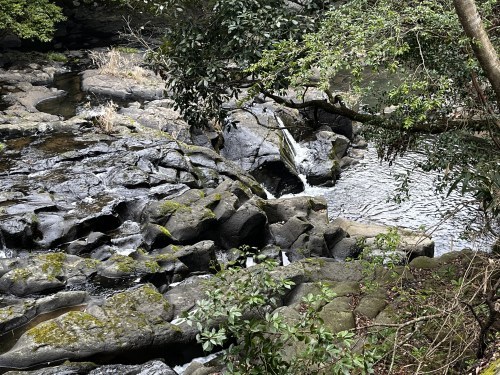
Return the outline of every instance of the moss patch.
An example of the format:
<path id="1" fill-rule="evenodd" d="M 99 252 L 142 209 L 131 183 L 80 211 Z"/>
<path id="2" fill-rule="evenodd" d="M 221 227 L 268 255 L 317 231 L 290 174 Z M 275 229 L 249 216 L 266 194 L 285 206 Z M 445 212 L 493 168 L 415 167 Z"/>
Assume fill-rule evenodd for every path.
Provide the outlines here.
<path id="1" fill-rule="evenodd" d="M 137 266 L 136 261 L 131 258 L 127 256 L 116 254 L 109 259 L 109 260 L 114 263 L 115 267 L 120 271 L 124 273 L 131 273 L 135 271 Z"/>
<path id="2" fill-rule="evenodd" d="M 88 332 L 93 329 L 105 327 L 105 323 L 88 313 L 80 311 L 71 311 L 61 317 L 61 319 L 56 321 L 49 321 L 42 323 L 31 329 L 27 333 L 33 340 L 36 344 L 51 345 L 57 347 L 63 347 L 75 343 L 81 339 L 82 332 Z M 100 337 L 100 335 L 92 335 L 92 337 Z"/>
<path id="3" fill-rule="evenodd" d="M 147 261 L 144 263 L 149 272 L 154 273 L 158 272 L 160 270 L 160 266 L 159 265 L 156 261 L 152 260 L 148 261 Z"/>
<path id="4" fill-rule="evenodd" d="M 498 375 L 500 372 L 500 359 L 497 359 L 497 360 L 491 363 L 486 369 L 481 372 L 481 375 Z"/>
<path id="5" fill-rule="evenodd" d="M 205 208 L 202 215 L 202 219 L 215 219 L 216 217 L 215 213 L 210 209 L 206 208 Z"/>
<path id="6" fill-rule="evenodd" d="M 163 215 L 169 215 L 173 214 L 177 212 L 184 213 L 190 213 L 192 209 L 188 206 L 174 201 L 168 200 L 161 203 L 160 208 L 160 213 Z"/>
<path id="7" fill-rule="evenodd" d="M 18 282 L 26 280 L 31 276 L 33 275 L 31 271 L 28 269 L 24 268 L 20 268 L 18 269 L 14 269 L 12 272 L 11 270 L 12 274 L 11 278 L 14 282 Z"/>
<path id="8" fill-rule="evenodd" d="M 66 254 L 61 252 L 57 253 L 52 253 L 44 254 L 37 257 L 42 263 L 41 268 L 43 273 L 47 275 L 49 279 L 53 279 L 62 274 L 63 270 L 64 263 L 66 259 Z"/>
<path id="9" fill-rule="evenodd" d="M 172 238 L 172 235 L 168 229 L 163 226 L 160 225 L 156 225 L 159 230 L 166 236 L 170 238 Z"/>

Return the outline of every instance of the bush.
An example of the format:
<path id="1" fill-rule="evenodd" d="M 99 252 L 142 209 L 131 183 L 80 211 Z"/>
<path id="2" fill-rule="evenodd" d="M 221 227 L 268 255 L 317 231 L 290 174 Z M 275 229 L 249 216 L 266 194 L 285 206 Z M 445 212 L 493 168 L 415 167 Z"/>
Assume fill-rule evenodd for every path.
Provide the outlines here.
<path id="1" fill-rule="evenodd" d="M 374 363 L 380 354 L 376 349 L 360 352 L 354 349 L 354 333 L 346 331 L 333 333 L 326 329 L 319 315 L 320 309 L 335 296 L 327 285 L 319 284 L 320 292 L 316 295 L 308 294 L 297 309 L 296 314 L 291 317 L 281 313 L 276 308 L 281 305 L 281 298 L 293 285 L 292 281 L 278 277 L 273 271 L 277 264 L 271 260 L 245 270 L 238 268 L 224 270 L 211 280 L 205 299 L 197 302 L 197 307 L 183 318 L 189 325 L 195 325 L 199 331 L 197 339 L 205 351 L 211 351 L 216 347 L 224 346 L 224 360 L 229 374 L 316 374 L 323 371 L 333 374 L 347 374 L 372 373 Z"/>

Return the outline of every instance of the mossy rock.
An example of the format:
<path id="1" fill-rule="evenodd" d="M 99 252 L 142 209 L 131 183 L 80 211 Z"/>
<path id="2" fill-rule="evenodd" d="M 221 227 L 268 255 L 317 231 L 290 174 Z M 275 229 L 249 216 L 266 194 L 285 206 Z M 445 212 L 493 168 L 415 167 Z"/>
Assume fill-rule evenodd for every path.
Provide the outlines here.
<path id="1" fill-rule="evenodd" d="M 355 328 L 355 319 L 354 315 L 352 311 L 331 311 L 323 309 L 320 313 L 320 317 L 323 319 L 325 328 L 333 333 L 337 333 L 341 331 L 350 330 Z"/>
<path id="2" fill-rule="evenodd" d="M 410 267 L 416 269 L 434 269 L 440 267 L 440 262 L 436 259 L 423 256 L 419 256 L 421 257 L 417 257 L 410 262 Z"/>
<path id="3" fill-rule="evenodd" d="M 331 285 L 331 289 L 338 297 L 350 295 L 354 295 L 358 294 L 362 291 L 361 290 L 359 282 L 333 282 L 329 285 Z"/>
<path id="4" fill-rule="evenodd" d="M 67 256 L 65 253 L 58 252 L 56 253 L 50 253 L 39 255 L 38 258 L 41 262 L 41 268 L 44 273 L 50 277 L 48 278 L 54 278 L 61 275 L 63 273 L 63 269 Z"/>
<path id="5" fill-rule="evenodd" d="M 178 212 L 183 213 L 187 213 L 191 212 L 191 208 L 188 206 L 184 204 L 182 204 L 172 200 L 168 200 L 161 202 L 159 209 L 161 215 L 165 216 L 174 214 L 174 213 Z"/>
<path id="6" fill-rule="evenodd" d="M 322 311 L 334 312 L 343 311 L 352 311 L 350 304 L 351 299 L 348 297 L 338 297 L 334 298 L 324 306 Z"/>
<path id="7" fill-rule="evenodd" d="M 397 323 L 398 318 L 393 306 L 387 304 L 386 308 L 381 311 L 377 316 L 374 321 L 375 324 L 393 324 Z"/>
<path id="8" fill-rule="evenodd" d="M 371 297 L 368 296 L 361 299 L 359 304 L 354 311 L 356 313 L 362 315 L 371 319 L 375 318 L 387 305 L 387 303 L 384 299 Z"/>

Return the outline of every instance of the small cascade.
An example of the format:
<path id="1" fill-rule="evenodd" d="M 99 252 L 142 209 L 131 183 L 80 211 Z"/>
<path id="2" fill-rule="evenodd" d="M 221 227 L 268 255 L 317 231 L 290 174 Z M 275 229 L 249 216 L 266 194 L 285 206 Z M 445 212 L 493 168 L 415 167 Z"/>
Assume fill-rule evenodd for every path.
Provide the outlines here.
<path id="1" fill-rule="evenodd" d="M 289 266 L 287 265 L 291 264 L 291 262 L 289 258 L 288 257 L 287 253 L 283 251 L 280 252 L 282 260 L 282 265 L 285 266 Z"/>
<path id="2" fill-rule="evenodd" d="M 246 258 L 245 267 L 248 268 L 254 266 L 256 264 L 254 258 L 255 257 L 249 256 L 247 257 Z"/>
<path id="3" fill-rule="evenodd" d="M 306 177 L 303 172 L 305 168 L 304 167 L 308 163 L 310 159 L 309 150 L 298 143 L 293 137 L 289 131 L 285 126 L 281 118 L 276 115 L 277 122 L 282 131 L 285 141 L 288 145 L 294 157 L 294 163 L 298 173 L 299 177 L 302 181 L 306 189 L 311 187 L 308 183 Z"/>
<path id="4" fill-rule="evenodd" d="M 204 357 L 198 357 L 183 365 L 178 365 L 174 367 L 174 370 L 177 374 L 182 375 L 185 373 L 188 368 L 192 363 L 196 362 L 200 364 L 204 364 L 222 355 L 222 352 L 216 352 L 218 353 L 213 353 L 208 355 Z"/>
<path id="5" fill-rule="evenodd" d="M 0 230 L 0 259 L 5 258 L 11 258 L 15 256 L 16 254 L 16 252 L 14 250 L 7 248 L 4 237 L 2 232 Z"/>

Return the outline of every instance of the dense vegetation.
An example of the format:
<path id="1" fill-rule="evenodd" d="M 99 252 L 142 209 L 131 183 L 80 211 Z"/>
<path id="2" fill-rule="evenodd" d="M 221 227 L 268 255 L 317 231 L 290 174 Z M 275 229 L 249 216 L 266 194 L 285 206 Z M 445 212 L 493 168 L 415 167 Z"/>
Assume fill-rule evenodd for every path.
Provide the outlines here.
<path id="1" fill-rule="evenodd" d="M 478 42 L 473 35 L 466 34 L 456 11 L 462 9 L 477 17 L 468 7 L 475 2 L 447 1 L 386 1 L 354 0 L 343 3 L 305 1 L 245 1 L 223 0 L 206 2 L 178 0 L 149 4 L 158 12 L 165 15 L 167 22 L 162 44 L 150 51 L 150 60 L 169 84 L 178 107 L 192 124 L 200 126 L 223 119 L 225 112 L 222 103 L 241 93 L 241 89 L 250 87 L 249 96 L 261 93 L 288 107 L 300 109 L 314 107 L 368 124 L 366 130 L 379 141 L 381 155 L 390 160 L 409 147 L 427 149 L 428 162 L 420 167 L 444 171 L 438 188 L 444 189 L 461 187 L 463 192 L 472 191 L 486 210 L 488 223 L 500 213 L 500 176 L 498 172 L 500 147 L 500 125 L 498 117 L 498 57 L 495 52 L 499 45 L 498 21 L 499 7 L 497 1 L 477 1 L 484 24 L 492 38 Z M 481 61 L 478 45 L 487 48 L 494 65 L 493 74 Z M 422 133 L 442 133 L 432 148 L 419 142 Z M 287 94 L 288 88 L 298 92 L 299 100 L 291 100 Z M 305 93 L 316 90 L 316 97 L 300 97 Z M 457 146 L 463 147 L 464 153 L 455 152 Z M 383 114 L 390 107 L 390 114 Z"/>
<path id="2" fill-rule="evenodd" d="M 61 7 L 57 6 L 53 1 L 47 0 L 0 0 L 0 33 L 10 31 L 22 38 L 35 38 L 44 41 L 49 41 L 52 37 L 55 30 L 56 24 L 60 21 L 64 20 Z"/>
<path id="3" fill-rule="evenodd" d="M 303 109 L 313 107 L 365 123 L 365 132 L 379 142 L 381 155 L 389 160 L 411 147 L 425 151 L 428 160 L 419 167 L 442 170 L 438 188 L 444 190 L 460 189 L 473 194 L 483 209 L 486 227 L 494 233 L 500 212 L 500 67 L 496 50 L 500 47 L 499 5 L 496 0 L 461 1 L 355 0 L 344 2 L 312 0 L 163 0 L 123 0 L 118 2 L 164 18 L 165 26 L 157 42 L 146 40 L 137 30 L 135 36 L 147 45 L 149 61 L 167 82 L 177 107 L 193 126 L 223 126 L 226 113 L 223 104 L 231 98 L 248 99 L 260 94 L 290 108 Z M 240 345 L 231 347 L 228 355 L 237 366 L 227 366 L 235 373 L 262 373 L 262 366 L 276 373 L 289 373 L 291 365 L 298 374 L 314 370 L 318 363 L 338 364 L 338 372 L 372 372 L 376 362 L 384 358 L 389 369 L 399 364 L 404 367 L 406 358 L 422 356 L 417 350 L 389 357 L 368 349 L 363 357 L 350 353 L 352 337 L 325 331 L 317 317 L 318 305 L 330 298 L 327 289 L 303 302 L 302 321 L 289 323 L 271 312 L 278 306 L 278 298 L 270 294 L 284 292 L 290 285 L 286 280 L 273 280 L 268 274 L 275 268 L 263 266 L 262 275 L 238 278 L 230 270 L 220 276 L 229 290 L 214 288 L 187 319 L 201 326 L 200 340 L 207 350 L 235 339 Z M 483 260 L 485 272 L 479 277 L 468 273 L 468 265 L 460 265 L 462 272 L 455 271 L 448 283 L 450 298 L 446 309 L 433 288 L 428 294 L 402 295 L 409 306 L 418 306 L 424 300 L 426 309 L 415 311 L 410 324 L 401 322 L 391 334 L 404 333 L 414 338 L 415 331 L 402 331 L 421 322 L 420 317 L 447 318 L 444 322 L 457 331 L 467 324 L 478 324 L 474 344 L 479 344 L 481 356 L 492 339 L 486 322 L 495 320 L 498 283 L 493 282 L 496 269 Z M 0 30 L 43 41 L 49 40 L 57 22 L 64 20 L 62 8 L 49 0 L 0 0 Z M 277 353 L 290 342 L 309 344 L 309 350 L 290 361 Z M 472 21 L 478 21 L 473 5 L 478 6 L 484 26 L 471 30 Z M 437 141 L 429 145 L 421 134 L 438 133 Z M 418 337 L 411 348 L 425 347 L 425 337 Z M 258 319 L 245 319 L 249 307 L 255 310 Z M 227 320 L 223 325 L 213 329 L 213 318 Z M 455 342 L 447 335 L 450 350 Z M 394 293 L 403 294 L 404 287 Z"/>

